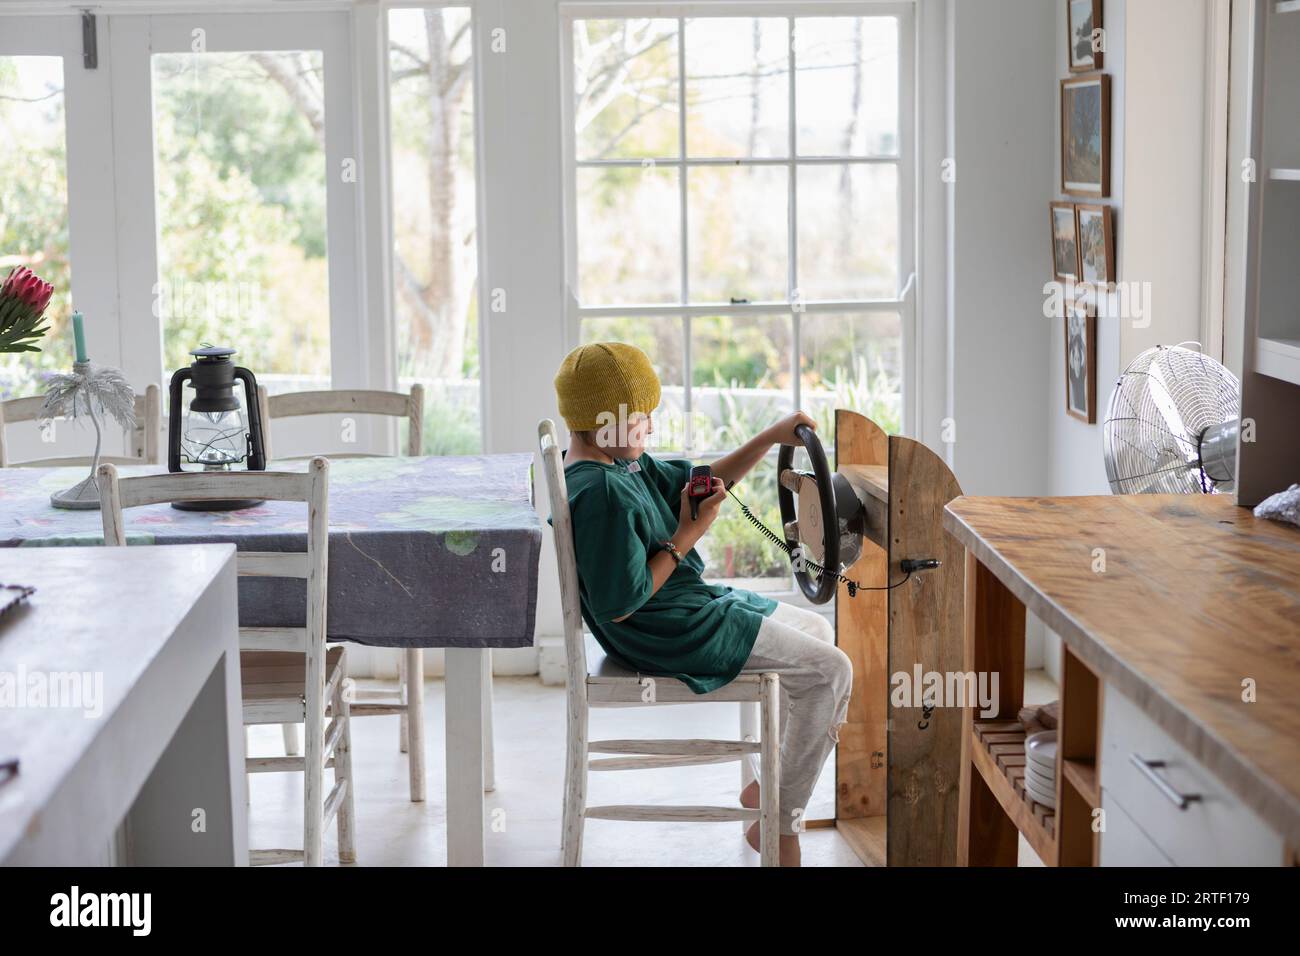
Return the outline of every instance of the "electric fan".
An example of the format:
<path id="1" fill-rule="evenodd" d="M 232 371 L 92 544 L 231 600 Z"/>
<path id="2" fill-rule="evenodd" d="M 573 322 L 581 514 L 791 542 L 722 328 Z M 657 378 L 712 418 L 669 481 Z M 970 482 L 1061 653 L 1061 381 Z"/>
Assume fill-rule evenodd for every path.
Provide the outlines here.
<path id="1" fill-rule="evenodd" d="M 1183 346 L 1158 346 L 1142 353 L 1123 371 L 1111 395 L 1103 427 L 1103 452 L 1109 482 L 1113 493 L 1215 493 L 1233 491 L 1240 415 L 1240 383 L 1228 369 L 1213 359 Z"/>

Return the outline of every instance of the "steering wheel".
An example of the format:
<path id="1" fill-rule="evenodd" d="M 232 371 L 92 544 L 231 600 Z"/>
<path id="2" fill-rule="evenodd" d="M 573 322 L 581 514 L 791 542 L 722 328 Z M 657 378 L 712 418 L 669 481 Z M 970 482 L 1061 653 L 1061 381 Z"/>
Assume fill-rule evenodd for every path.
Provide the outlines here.
<path id="1" fill-rule="evenodd" d="M 838 582 L 835 575 L 840 569 L 840 536 L 834 477 L 821 443 L 814 430 L 806 425 L 798 425 L 794 431 L 808 453 L 813 470 L 811 475 L 793 470 L 794 445 L 782 445 L 779 450 L 777 464 L 779 508 L 786 544 L 791 553 L 809 557 L 826 570 L 822 574 L 810 573 L 804 562 L 795 562 L 795 578 L 806 597 L 814 604 L 825 604 L 835 595 Z M 796 521 L 794 493 L 797 488 L 803 502 L 802 513 Z M 815 484 L 815 497 L 807 497 L 813 491 L 809 484 Z M 808 541 L 807 545 L 801 544 L 800 539 Z"/>

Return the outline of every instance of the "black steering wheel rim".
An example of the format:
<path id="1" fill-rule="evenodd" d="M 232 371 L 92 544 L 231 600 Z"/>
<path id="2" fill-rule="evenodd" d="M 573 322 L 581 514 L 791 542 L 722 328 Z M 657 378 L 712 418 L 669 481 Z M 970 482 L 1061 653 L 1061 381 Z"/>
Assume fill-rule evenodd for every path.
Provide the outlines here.
<path id="1" fill-rule="evenodd" d="M 835 576 L 840 564 L 840 543 L 833 474 L 821 442 L 813 429 L 805 425 L 798 425 L 794 431 L 807 451 L 816 483 L 823 519 L 823 565 L 826 573 L 812 575 L 806 566 L 801 568 L 796 564 L 794 575 L 801 590 L 813 604 L 826 604 L 835 594 L 838 582 Z M 783 536 L 792 554 L 801 544 L 785 535 L 785 527 L 797 519 L 793 492 L 780 482 L 780 476 L 793 466 L 795 445 L 782 445 L 779 450 L 777 463 L 778 495 Z"/>

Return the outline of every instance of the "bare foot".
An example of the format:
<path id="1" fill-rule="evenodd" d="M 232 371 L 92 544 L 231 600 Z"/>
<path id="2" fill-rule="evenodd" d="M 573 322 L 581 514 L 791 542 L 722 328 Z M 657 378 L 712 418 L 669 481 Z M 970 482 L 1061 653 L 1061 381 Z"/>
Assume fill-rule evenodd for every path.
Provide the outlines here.
<path id="1" fill-rule="evenodd" d="M 779 862 L 782 867 L 801 867 L 801 850 L 798 835 L 783 835 L 779 836 Z M 747 842 L 756 852 L 760 851 L 759 822 L 751 825 L 746 834 Z"/>
<path id="2" fill-rule="evenodd" d="M 760 792 L 758 780 L 754 780 L 742 790 L 739 800 L 742 807 L 752 809 L 758 809 L 760 805 Z"/>

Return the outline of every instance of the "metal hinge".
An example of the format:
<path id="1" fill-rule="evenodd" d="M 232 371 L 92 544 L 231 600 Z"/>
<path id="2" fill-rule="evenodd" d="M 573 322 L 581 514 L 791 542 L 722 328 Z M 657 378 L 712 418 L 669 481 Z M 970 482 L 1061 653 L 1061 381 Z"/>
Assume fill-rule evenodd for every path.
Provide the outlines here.
<path id="1" fill-rule="evenodd" d="M 97 43 L 97 31 L 96 16 L 88 10 L 82 10 L 83 65 L 85 69 L 92 70 L 97 69 L 98 64 Z"/>

